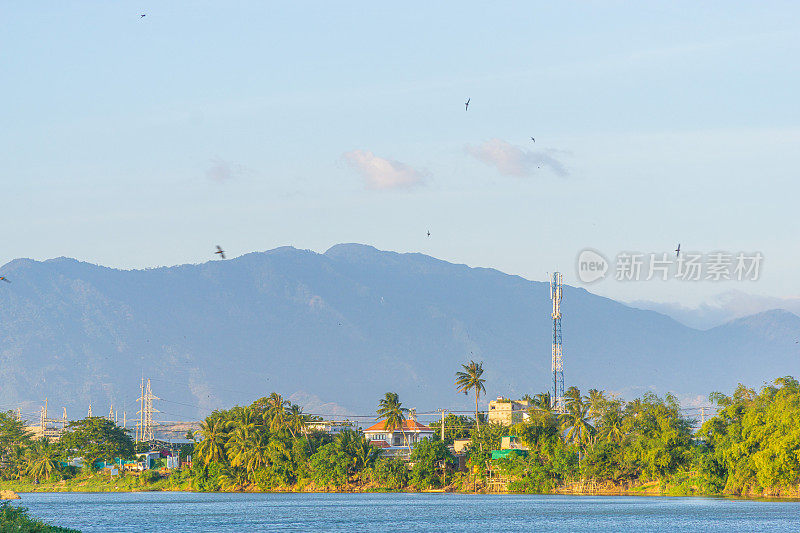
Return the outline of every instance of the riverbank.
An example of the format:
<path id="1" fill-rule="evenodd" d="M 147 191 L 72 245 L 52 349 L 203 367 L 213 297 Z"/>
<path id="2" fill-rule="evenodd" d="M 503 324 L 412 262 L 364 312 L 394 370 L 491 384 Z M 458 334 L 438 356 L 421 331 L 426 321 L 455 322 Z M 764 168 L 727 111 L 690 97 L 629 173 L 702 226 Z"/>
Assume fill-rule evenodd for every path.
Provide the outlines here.
<path id="1" fill-rule="evenodd" d="M 17 481 L 0 481 L 0 490 L 12 493 L 101 493 L 168 492 L 232 493 L 306 493 L 310 494 L 385 493 L 441 493 L 506 495 L 523 493 L 507 491 L 491 491 L 482 486 L 475 490 L 466 490 L 464 484 L 435 489 L 418 489 L 411 487 L 400 489 L 391 489 L 371 484 L 352 485 L 341 487 L 322 487 L 309 483 L 300 483 L 290 486 L 264 490 L 252 485 L 245 490 L 227 491 L 198 491 L 190 482 L 176 483 L 167 478 L 150 483 L 142 483 L 134 476 L 128 476 L 111 481 L 95 477 L 40 483 Z M 762 499 L 781 500 L 800 500 L 800 489 L 749 490 L 738 493 L 704 493 L 697 487 L 653 481 L 636 484 L 623 485 L 606 482 L 583 481 L 569 483 L 554 489 L 548 494 L 555 495 L 592 496 L 705 497 L 729 497 L 758 500 Z"/>

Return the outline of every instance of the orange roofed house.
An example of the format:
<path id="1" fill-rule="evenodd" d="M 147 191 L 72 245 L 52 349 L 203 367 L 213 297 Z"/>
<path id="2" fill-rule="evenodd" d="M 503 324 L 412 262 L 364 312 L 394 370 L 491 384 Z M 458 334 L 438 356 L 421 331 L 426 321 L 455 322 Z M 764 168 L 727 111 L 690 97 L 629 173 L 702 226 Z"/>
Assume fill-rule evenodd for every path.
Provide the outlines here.
<path id="1" fill-rule="evenodd" d="M 413 444 L 433 436 L 434 432 L 431 428 L 420 423 L 415 420 L 411 419 L 404 421 L 401 428 L 390 430 L 386 430 L 386 421 L 381 421 L 364 430 L 364 434 L 371 444 L 391 451 L 395 450 L 400 451 L 408 451 Z"/>

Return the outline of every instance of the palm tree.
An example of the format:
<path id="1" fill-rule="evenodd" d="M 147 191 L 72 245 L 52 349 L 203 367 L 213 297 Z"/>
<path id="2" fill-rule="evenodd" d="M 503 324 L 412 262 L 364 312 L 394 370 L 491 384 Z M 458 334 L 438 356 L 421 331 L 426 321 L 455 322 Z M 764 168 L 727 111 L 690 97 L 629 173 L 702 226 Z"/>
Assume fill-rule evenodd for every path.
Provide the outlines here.
<path id="1" fill-rule="evenodd" d="M 596 389 L 589 389 L 589 395 L 583 398 L 589 407 L 589 417 L 595 422 L 601 418 L 604 408 L 609 400 L 605 395 L 605 391 L 600 391 Z"/>
<path id="2" fill-rule="evenodd" d="M 284 428 L 286 424 L 287 406 L 291 403 L 287 400 L 284 400 L 280 394 L 274 392 L 266 399 L 267 408 L 266 413 L 266 417 L 269 422 L 269 429 L 272 431 L 278 431 Z"/>
<path id="3" fill-rule="evenodd" d="M 550 411 L 551 409 L 551 396 L 550 392 L 542 392 L 536 394 L 533 398 L 531 404 L 535 407 L 541 410 Z"/>
<path id="4" fill-rule="evenodd" d="M 403 434 L 404 444 L 406 439 L 403 425 L 406 419 L 406 415 L 410 409 L 403 408 L 397 393 L 391 392 L 386 392 L 384 398 L 380 400 L 379 405 L 377 420 L 385 420 L 385 424 L 384 428 L 388 431 L 392 431 L 399 428 Z"/>
<path id="5" fill-rule="evenodd" d="M 567 430 L 566 439 L 578 445 L 578 461 L 580 466 L 581 449 L 582 451 L 589 442 L 594 429 L 589 423 L 589 405 L 584 402 L 579 390 L 575 387 L 570 387 L 565 394 L 566 404 L 566 412 L 558 416 L 562 423 L 562 430 Z"/>
<path id="6" fill-rule="evenodd" d="M 369 442 L 363 435 L 359 440 L 353 444 L 354 451 L 354 465 L 359 481 L 361 481 L 363 472 L 368 468 L 374 464 L 377 459 L 381 454 L 383 450 L 372 445 Z"/>
<path id="7" fill-rule="evenodd" d="M 485 379 L 480 378 L 484 371 L 482 367 L 483 363 L 477 363 L 471 360 L 469 365 L 461 365 L 464 370 L 456 373 L 456 382 L 457 390 L 467 395 L 471 389 L 475 391 L 475 401 L 476 427 L 479 431 L 478 403 L 481 392 L 485 393 Z"/>
<path id="8" fill-rule="evenodd" d="M 291 404 L 287 410 L 287 426 L 293 437 L 297 437 L 297 435 L 301 434 L 306 425 L 307 417 L 302 411 L 302 407 L 296 404 Z"/>
<path id="9" fill-rule="evenodd" d="M 223 418 L 219 412 L 215 412 L 201 423 L 200 428 L 200 432 L 203 437 L 197 448 L 197 453 L 202 461 L 207 465 L 212 462 L 221 462 L 226 458 L 225 447 L 227 436 L 227 423 Z"/>
<path id="10" fill-rule="evenodd" d="M 43 437 L 33 443 L 29 450 L 30 456 L 28 462 L 27 474 L 37 481 L 41 478 L 48 479 L 52 476 L 53 471 L 58 468 L 58 463 L 55 458 L 56 452 L 54 448 L 47 439 Z"/>

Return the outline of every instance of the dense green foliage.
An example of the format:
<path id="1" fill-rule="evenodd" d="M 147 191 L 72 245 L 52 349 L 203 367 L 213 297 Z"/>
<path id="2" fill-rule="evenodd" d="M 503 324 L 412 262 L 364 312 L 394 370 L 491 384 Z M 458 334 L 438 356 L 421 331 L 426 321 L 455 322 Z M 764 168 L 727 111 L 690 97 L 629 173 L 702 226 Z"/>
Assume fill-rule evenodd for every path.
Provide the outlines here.
<path id="1" fill-rule="evenodd" d="M 770 492 L 778 493 L 796 488 L 800 480 L 800 385 L 792 376 L 776 379 L 772 386 L 765 386 L 759 393 L 740 384 L 731 397 L 716 392 L 710 396 L 720 407 L 718 415 L 705 423 L 699 433 L 706 443 L 705 452 L 701 464 L 701 471 L 708 484 L 731 494 Z"/>
<path id="2" fill-rule="evenodd" d="M 258 400 L 249 406 L 214 412 L 201 425 L 201 439 L 195 446 L 195 459 L 191 474 L 194 486 L 197 490 L 245 490 L 253 487 L 263 490 L 312 487 L 318 489 L 346 490 L 361 487 L 392 490 L 400 490 L 410 485 L 422 488 L 439 487 L 445 469 L 453 457 L 441 441 L 435 445 L 425 442 L 415 445 L 412 460 L 414 467 L 409 470 L 407 463 L 396 458 L 382 457 L 382 449 L 370 444 L 362 433 L 347 429 L 334 436 L 307 429 L 310 417 L 304 416 L 300 407 L 286 403 L 280 395 L 274 393 L 269 397 Z M 400 427 L 408 412 L 394 393 L 387 393 L 379 403 L 378 416 L 394 428 Z"/>
<path id="3" fill-rule="evenodd" d="M 52 443 L 45 439 L 33 439 L 24 429 L 24 425 L 10 412 L 0 414 L 0 480 L 22 480 L 27 479 L 37 482 L 51 481 L 71 477 L 75 472 L 75 468 L 63 466 L 71 458 L 82 457 L 85 465 L 90 468 L 98 460 L 112 461 L 117 458 L 128 459 L 133 456 L 133 441 L 127 432 L 112 422 L 100 417 L 88 418 L 70 423 L 58 442 Z"/>
<path id="4" fill-rule="evenodd" d="M 694 421 L 683 415 L 675 396 L 649 394 L 628 402 L 592 388 L 586 396 L 572 386 L 565 395 L 565 413 L 554 413 L 547 393 L 527 397 L 531 405 L 526 420 L 509 428 L 495 424 L 476 424 L 475 418 L 450 414 L 444 420 L 444 441 L 440 437 L 440 421 L 431 425 L 437 430 L 432 439 L 413 444 L 409 457 L 387 457 L 382 448 L 370 444 L 361 432 L 347 429 L 334 436 L 311 429 L 310 422 L 317 421 L 275 393 L 248 406 L 216 411 L 203 421 L 195 445 L 188 448 L 194 460 L 192 468 L 162 476 L 155 472 L 106 481 L 118 489 L 271 490 L 422 490 L 445 487 L 456 490 L 481 490 L 500 480 L 511 491 L 545 493 L 588 480 L 616 489 L 635 490 L 645 487 L 672 494 L 736 494 L 797 495 L 800 470 L 800 385 L 795 378 L 784 377 L 758 391 L 740 385 L 730 397 L 717 392 L 710 396 L 720 409 L 695 435 L 691 432 Z M 130 456 L 134 448 L 129 436 L 109 421 L 92 418 L 73 423 L 58 443 L 32 440 L 11 413 L 0 413 L 0 479 L 35 484 L 64 479 L 67 487 L 98 487 L 88 469 L 80 474 L 82 481 L 76 485 L 76 470 L 62 465 L 69 457 L 82 456 L 87 460 Z M 397 428 L 408 414 L 394 392 L 380 400 L 378 417 Z M 467 472 L 460 471 L 449 446 L 457 438 L 470 438 L 466 459 Z M 503 436 L 516 436 L 515 446 L 523 450 L 492 460 L 492 451 L 500 449 Z"/>
<path id="5" fill-rule="evenodd" d="M 0 503 L 0 533 L 20 533 L 24 532 L 37 533 L 80 533 L 76 530 L 51 526 L 30 517 L 27 513 L 27 509 L 23 507 L 13 506 L 6 502 Z"/>

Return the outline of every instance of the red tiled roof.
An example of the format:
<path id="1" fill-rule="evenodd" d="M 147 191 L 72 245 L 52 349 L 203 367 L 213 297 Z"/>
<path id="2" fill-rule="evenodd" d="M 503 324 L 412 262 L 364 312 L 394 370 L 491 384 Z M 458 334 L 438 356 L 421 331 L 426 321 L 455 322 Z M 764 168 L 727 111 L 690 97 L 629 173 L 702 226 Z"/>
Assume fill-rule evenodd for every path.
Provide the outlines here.
<path id="1" fill-rule="evenodd" d="M 387 448 L 390 446 L 386 441 L 378 440 L 373 440 L 375 441 L 370 441 L 370 445 L 375 446 L 381 448 Z"/>
<path id="2" fill-rule="evenodd" d="M 395 429 L 394 431 L 433 431 L 432 429 L 414 420 L 405 420 L 402 425 L 402 428 Z M 377 423 L 365 430 L 365 432 L 388 431 L 386 428 L 386 420 Z"/>

